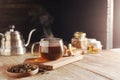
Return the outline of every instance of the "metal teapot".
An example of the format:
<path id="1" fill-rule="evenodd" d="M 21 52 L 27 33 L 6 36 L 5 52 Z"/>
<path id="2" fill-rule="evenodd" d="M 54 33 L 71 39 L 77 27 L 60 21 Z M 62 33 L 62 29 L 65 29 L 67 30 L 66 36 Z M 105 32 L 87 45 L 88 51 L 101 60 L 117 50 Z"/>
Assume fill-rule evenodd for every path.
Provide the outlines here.
<path id="1" fill-rule="evenodd" d="M 12 25 L 9 31 L 8 31 L 4 34 L 0 33 L 1 37 L 2 35 L 1 44 L 0 51 L 0 55 L 6 55 L 4 56 L 9 55 L 22 55 L 26 52 L 26 48 L 29 44 L 31 37 L 32 33 L 36 30 L 34 29 L 32 29 L 29 34 L 27 43 L 25 45 L 25 42 L 22 35 L 21 36 L 20 32 L 15 30 L 15 26 L 13 25 Z"/>

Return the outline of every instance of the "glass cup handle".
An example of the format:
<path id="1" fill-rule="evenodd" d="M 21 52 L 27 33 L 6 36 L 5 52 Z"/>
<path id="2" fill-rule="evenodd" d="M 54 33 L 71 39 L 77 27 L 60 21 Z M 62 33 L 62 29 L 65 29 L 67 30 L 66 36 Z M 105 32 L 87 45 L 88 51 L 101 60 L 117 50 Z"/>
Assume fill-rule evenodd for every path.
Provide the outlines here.
<path id="1" fill-rule="evenodd" d="M 36 45 L 40 45 L 40 42 L 36 42 L 32 44 L 32 47 L 31 47 L 31 53 L 32 53 L 32 55 L 35 55 L 34 51 Z M 39 53 L 39 48 L 38 48 L 38 53 Z M 38 55 L 41 56 L 38 54 Z M 40 47 L 40 46 L 39 46 Z"/>

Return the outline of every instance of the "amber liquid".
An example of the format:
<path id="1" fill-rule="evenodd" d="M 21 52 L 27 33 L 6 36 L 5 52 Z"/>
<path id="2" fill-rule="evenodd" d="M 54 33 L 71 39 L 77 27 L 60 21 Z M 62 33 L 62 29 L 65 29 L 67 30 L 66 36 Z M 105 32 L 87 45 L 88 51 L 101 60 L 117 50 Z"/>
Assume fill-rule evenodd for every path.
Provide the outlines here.
<path id="1" fill-rule="evenodd" d="M 62 50 L 61 46 L 52 46 L 46 47 L 42 46 L 40 49 L 41 57 L 48 60 L 55 60 L 61 57 L 62 55 Z"/>

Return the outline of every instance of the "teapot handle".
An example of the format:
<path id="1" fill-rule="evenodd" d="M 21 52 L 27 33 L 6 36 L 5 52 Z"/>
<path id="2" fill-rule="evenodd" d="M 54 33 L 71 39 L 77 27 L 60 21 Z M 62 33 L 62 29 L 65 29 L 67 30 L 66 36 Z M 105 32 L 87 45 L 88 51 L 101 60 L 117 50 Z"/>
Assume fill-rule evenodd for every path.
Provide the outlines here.
<path id="1" fill-rule="evenodd" d="M 0 33 L 1 36 L 4 37 L 4 34 L 2 33 Z"/>
<path id="2" fill-rule="evenodd" d="M 37 42 L 33 43 L 33 44 L 31 48 L 31 51 L 32 55 L 36 55 L 40 56 L 40 42 Z M 38 45 L 37 52 L 33 51 L 35 50 L 35 46 Z"/>

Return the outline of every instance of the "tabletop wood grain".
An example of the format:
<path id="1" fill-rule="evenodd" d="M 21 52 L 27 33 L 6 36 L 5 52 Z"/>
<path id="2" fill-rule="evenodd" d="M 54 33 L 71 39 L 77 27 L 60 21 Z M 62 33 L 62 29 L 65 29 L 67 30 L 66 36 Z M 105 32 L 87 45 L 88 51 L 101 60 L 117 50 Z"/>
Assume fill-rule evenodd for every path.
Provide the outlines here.
<path id="1" fill-rule="evenodd" d="M 36 57 L 31 55 L 32 54 L 26 53 L 25 55 L 21 56 L 0 56 L 0 80 L 120 80 L 120 53 L 118 52 L 114 52 L 106 50 L 103 50 L 103 51 L 97 54 L 85 54 L 82 60 L 80 60 L 76 62 L 71 63 L 54 70 L 49 71 L 43 74 L 41 74 L 39 73 L 33 76 L 26 77 L 20 78 L 13 78 L 9 77 L 5 74 L 4 73 L 4 72 L 6 68 L 5 66 L 8 65 L 16 64 L 24 62 L 25 59 L 27 58 L 31 58 Z"/>

